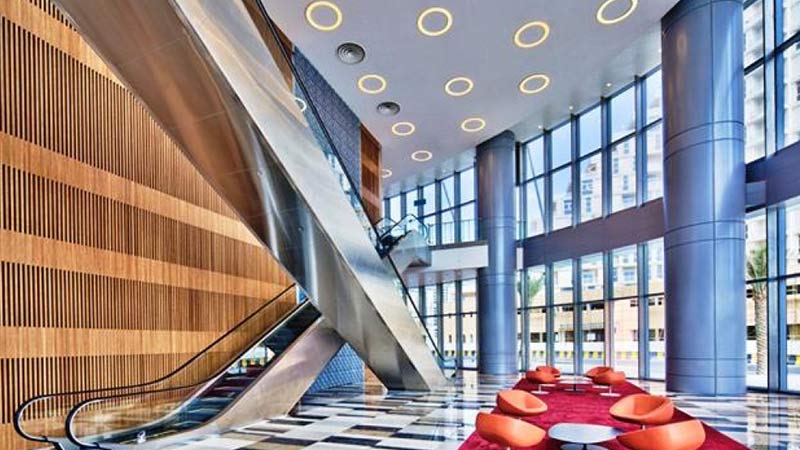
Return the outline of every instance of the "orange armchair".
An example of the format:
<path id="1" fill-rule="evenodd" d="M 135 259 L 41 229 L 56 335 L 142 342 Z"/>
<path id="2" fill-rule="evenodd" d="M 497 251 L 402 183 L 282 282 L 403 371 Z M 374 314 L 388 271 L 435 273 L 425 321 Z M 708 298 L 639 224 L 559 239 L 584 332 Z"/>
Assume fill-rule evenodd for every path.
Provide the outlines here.
<path id="1" fill-rule="evenodd" d="M 476 430 L 480 437 L 494 444 L 500 445 L 505 448 L 521 448 L 534 446 L 540 443 L 546 435 L 545 431 L 534 425 L 521 420 L 496 414 L 478 413 L 476 420 Z"/>
<path id="2" fill-rule="evenodd" d="M 599 395 L 610 397 L 620 397 L 619 393 L 613 393 L 613 386 L 620 385 L 626 382 L 626 374 L 622 371 L 615 371 L 611 370 L 602 372 L 593 378 L 593 383 L 604 386 L 608 386 L 608 391 Z"/>
<path id="3" fill-rule="evenodd" d="M 689 421 L 679 422 L 626 433 L 617 437 L 618 441 L 625 446 L 633 450 L 695 450 L 701 447 L 705 441 L 705 431 L 701 422 L 697 420 L 691 420 Z"/>
<path id="4" fill-rule="evenodd" d="M 585 377 L 592 379 L 598 375 L 604 372 L 613 370 L 613 368 L 608 366 L 598 366 L 591 369 L 584 374 Z"/>
<path id="5" fill-rule="evenodd" d="M 542 371 L 551 373 L 556 378 L 560 378 L 562 374 L 560 370 L 556 368 L 557 367 L 542 365 L 544 366 L 538 366 L 534 369 L 537 371 Z"/>
<path id="6" fill-rule="evenodd" d="M 666 424 L 671 420 L 674 412 L 674 405 L 671 399 L 661 396 L 657 396 L 646 394 L 633 394 L 625 397 L 618 401 L 610 408 L 609 412 L 611 416 L 620 421 L 638 424 L 644 428 L 647 426 Z"/>
<path id="7" fill-rule="evenodd" d="M 516 416 L 532 416 L 541 414 L 547 411 L 547 404 L 533 395 L 525 391 L 512 389 L 500 391 L 497 395 L 496 400 L 498 408 L 504 413 Z"/>
<path id="8" fill-rule="evenodd" d="M 545 395 L 550 393 L 542 390 L 542 385 L 553 385 L 557 381 L 556 377 L 551 372 L 545 371 L 533 370 L 535 371 L 526 371 L 526 379 L 530 382 L 538 385 L 538 390 L 531 392 L 540 395 Z"/>

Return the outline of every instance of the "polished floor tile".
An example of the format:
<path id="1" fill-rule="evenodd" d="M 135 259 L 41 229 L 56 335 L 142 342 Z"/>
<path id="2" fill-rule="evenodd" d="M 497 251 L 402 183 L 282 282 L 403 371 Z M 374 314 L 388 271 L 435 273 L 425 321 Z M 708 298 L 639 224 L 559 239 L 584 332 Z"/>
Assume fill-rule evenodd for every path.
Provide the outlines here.
<path id="1" fill-rule="evenodd" d="M 336 388 L 305 397 L 289 416 L 268 420 L 219 436 L 212 436 L 169 447 L 170 450 L 234 450 L 265 449 L 286 450 L 295 449 L 350 450 L 370 448 L 392 450 L 455 450 L 474 430 L 474 420 L 479 411 L 493 409 L 497 391 L 514 385 L 519 378 L 479 376 L 474 372 L 466 372 L 457 378 L 452 387 L 429 393 L 389 392 L 377 386 L 352 386 Z M 678 407 L 749 447 L 758 450 L 800 450 L 800 396 L 776 394 L 752 393 L 738 397 L 707 397 L 675 394 L 665 392 L 663 383 L 647 381 L 637 383 L 652 393 L 670 395 Z"/>

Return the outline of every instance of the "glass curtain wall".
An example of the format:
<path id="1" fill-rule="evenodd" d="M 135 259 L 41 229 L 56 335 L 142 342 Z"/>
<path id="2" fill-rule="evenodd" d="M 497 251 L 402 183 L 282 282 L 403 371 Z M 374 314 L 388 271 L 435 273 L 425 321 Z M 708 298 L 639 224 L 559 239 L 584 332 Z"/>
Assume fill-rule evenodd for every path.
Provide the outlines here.
<path id="1" fill-rule="evenodd" d="M 595 366 L 609 364 L 625 371 L 630 378 L 664 379 L 665 350 L 664 309 L 664 260 L 662 239 L 544 265 L 529 267 L 519 272 L 519 291 L 525 293 L 519 304 L 520 328 L 528 337 L 522 341 L 523 348 L 520 366 L 523 370 L 546 364 L 554 365 L 566 373 L 582 373 Z"/>
<path id="2" fill-rule="evenodd" d="M 520 145 L 519 187 L 520 217 L 522 221 L 519 234 L 521 238 L 540 235 L 606 216 L 611 213 L 634 207 L 661 197 L 663 179 L 661 117 L 662 111 L 660 70 L 654 70 L 625 87 L 615 94 L 559 125 Z"/>
<path id="3" fill-rule="evenodd" d="M 466 369 L 477 369 L 477 353 L 478 347 L 477 324 L 477 285 L 475 279 L 464 280 L 426 285 L 415 289 L 423 299 L 424 319 L 432 334 L 437 337 L 448 366 Z"/>
<path id="4" fill-rule="evenodd" d="M 460 242 L 469 242 L 477 240 L 476 180 L 474 166 L 452 175 L 384 199 L 385 216 L 395 222 L 410 214 L 417 216 L 427 225 L 429 233 L 429 244 L 434 245 L 445 245 Z"/>
<path id="5" fill-rule="evenodd" d="M 745 0 L 744 17 L 745 113 L 745 160 L 750 162 L 800 141 L 800 25 L 799 0 Z M 766 126 L 774 119 L 775 127 Z M 773 29 L 775 36 L 766 36 Z M 767 13 L 774 10 L 774 14 Z"/>

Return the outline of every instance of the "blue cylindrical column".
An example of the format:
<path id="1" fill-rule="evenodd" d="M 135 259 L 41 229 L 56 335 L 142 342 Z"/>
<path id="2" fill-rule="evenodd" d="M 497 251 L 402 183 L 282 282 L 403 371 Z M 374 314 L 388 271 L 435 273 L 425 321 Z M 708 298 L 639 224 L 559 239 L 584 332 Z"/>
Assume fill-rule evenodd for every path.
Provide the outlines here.
<path id="1" fill-rule="evenodd" d="M 737 394 L 746 391 L 746 333 L 744 259 L 745 227 L 745 183 L 743 107 L 743 65 L 742 0 L 682 0 L 662 20 L 662 57 L 664 108 L 664 129 L 666 308 L 667 389 L 702 394 Z"/>
<path id="2" fill-rule="evenodd" d="M 515 233 L 516 222 L 514 199 L 515 161 L 515 135 L 510 131 L 506 131 L 477 146 L 478 207 L 479 237 L 488 243 L 488 266 L 478 270 L 478 302 L 479 372 L 487 374 L 511 374 L 517 372 L 516 311 L 514 291 L 516 260 Z"/>

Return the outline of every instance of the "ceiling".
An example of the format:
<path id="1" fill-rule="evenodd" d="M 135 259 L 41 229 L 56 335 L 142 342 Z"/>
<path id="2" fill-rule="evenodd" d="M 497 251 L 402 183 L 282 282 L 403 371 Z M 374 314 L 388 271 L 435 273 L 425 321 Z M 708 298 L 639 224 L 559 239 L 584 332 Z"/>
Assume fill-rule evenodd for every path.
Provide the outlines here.
<path id="1" fill-rule="evenodd" d="M 541 126 L 548 127 L 568 117 L 571 105 L 575 112 L 633 80 L 633 76 L 654 67 L 659 61 L 659 20 L 677 0 L 640 0 L 632 14 L 615 25 L 601 25 L 595 15 L 603 0 L 465 0 L 436 3 L 420 0 L 331 0 L 341 10 L 341 23 L 334 31 L 318 31 L 306 21 L 306 8 L 313 0 L 274 0 L 263 3 L 278 25 L 321 73 L 383 146 L 383 166 L 394 173 L 382 181 L 387 194 L 470 164 L 477 144 L 509 128 L 521 139 L 533 136 Z M 446 33 L 433 37 L 422 34 L 416 26 L 420 13 L 433 6 L 445 7 L 452 15 L 452 25 Z M 535 48 L 521 48 L 513 44 L 516 29 L 531 21 L 547 22 L 550 36 Z M 337 46 L 346 42 L 355 42 L 364 47 L 367 56 L 360 64 L 346 65 L 336 57 Z M 551 82 L 542 92 L 526 95 L 519 91 L 519 83 L 527 75 L 545 73 Z M 475 82 L 471 93 L 457 97 L 447 95 L 444 88 L 447 81 L 461 75 Z M 358 79 L 367 74 L 378 74 L 386 80 L 386 88 L 378 94 L 367 94 L 358 89 Z M 387 101 L 395 101 L 402 107 L 398 115 L 387 118 L 376 111 L 377 104 Z M 470 116 L 485 119 L 485 129 L 472 133 L 463 131 L 460 124 Z M 617 17 L 630 7 L 632 0 L 614 0 L 606 10 L 608 17 Z M 412 122 L 417 129 L 405 138 L 392 133 L 392 124 L 403 121 Z M 324 6 L 313 11 L 312 16 L 325 25 L 332 24 L 336 14 Z M 433 30 L 446 23 L 442 14 L 432 14 L 422 22 Z M 412 152 L 428 149 L 434 156 L 427 162 L 412 161 Z M 542 36 L 540 28 L 522 34 L 523 40 L 533 41 Z"/>

